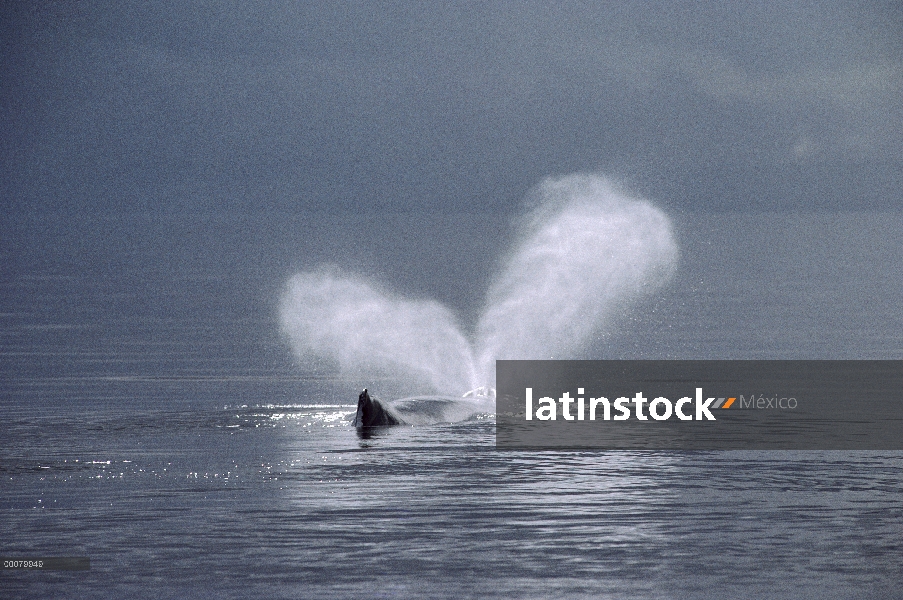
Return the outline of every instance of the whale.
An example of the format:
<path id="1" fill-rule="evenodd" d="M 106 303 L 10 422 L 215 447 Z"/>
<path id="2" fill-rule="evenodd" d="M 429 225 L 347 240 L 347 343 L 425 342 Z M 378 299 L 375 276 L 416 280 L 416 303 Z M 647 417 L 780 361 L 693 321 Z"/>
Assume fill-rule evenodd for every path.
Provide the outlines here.
<path id="1" fill-rule="evenodd" d="M 365 387 L 359 395 L 357 409 L 353 422 L 353 426 L 360 428 L 365 427 L 374 427 L 400 425 L 403 424 L 402 420 L 395 415 L 380 401 L 371 397 Z"/>
<path id="2" fill-rule="evenodd" d="M 424 425 L 465 421 L 481 415 L 495 414 L 495 388 L 484 387 L 472 390 L 461 397 L 437 396 L 418 396 L 387 402 L 371 396 L 366 388 L 359 395 L 357 409 L 351 425 L 360 428 L 381 427 L 399 425 Z"/>

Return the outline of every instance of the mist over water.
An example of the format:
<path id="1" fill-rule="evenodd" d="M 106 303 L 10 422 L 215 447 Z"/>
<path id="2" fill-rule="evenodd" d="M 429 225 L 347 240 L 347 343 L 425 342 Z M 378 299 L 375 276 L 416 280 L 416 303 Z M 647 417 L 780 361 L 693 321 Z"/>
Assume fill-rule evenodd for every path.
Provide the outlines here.
<path id="1" fill-rule="evenodd" d="M 321 360 L 337 365 L 343 375 L 352 377 L 388 375 L 411 381 L 412 387 L 427 386 L 435 393 L 457 395 L 482 385 L 494 385 L 496 359 L 564 359 L 582 357 L 596 338 L 612 330 L 634 302 L 664 286 L 675 272 L 678 253 L 669 218 L 648 201 L 630 198 L 602 175 L 578 174 L 544 180 L 528 197 L 526 212 L 516 221 L 513 245 L 491 284 L 471 338 L 449 309 L 434 301 L 406 299 L 385 290 L 367 278 L 326 267 L 296 274 L 288 283 L 280 305 L 281 326 L 299 359 L 306 362 Z"/>

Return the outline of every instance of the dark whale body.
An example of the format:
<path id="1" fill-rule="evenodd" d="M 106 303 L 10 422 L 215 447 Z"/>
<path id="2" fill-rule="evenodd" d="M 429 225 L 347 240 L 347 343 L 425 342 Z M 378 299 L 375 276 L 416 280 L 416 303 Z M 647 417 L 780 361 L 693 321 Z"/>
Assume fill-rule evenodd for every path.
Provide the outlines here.
<path id="1" fill-rule="evenodd" d="M 390 426 L 403 424 L 401 420 L 389 413 L 379 400 L 372 399 L 366 388 L 360 393 L 357 407 L 357 411 L 352 425 L 359 428 L 366 427 Z"/>

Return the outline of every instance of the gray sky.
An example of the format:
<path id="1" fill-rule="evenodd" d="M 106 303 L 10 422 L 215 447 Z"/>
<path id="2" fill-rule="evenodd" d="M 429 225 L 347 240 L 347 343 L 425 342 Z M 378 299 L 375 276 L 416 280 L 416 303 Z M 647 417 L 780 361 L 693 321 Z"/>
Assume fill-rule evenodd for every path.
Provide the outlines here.
<path id="1" fill-rule="evenodd" d="M 590 170 L 607 172 L 672 209 L 795 209 L 900 207 L 903 182 L 903 9 L 899 3 L 673 2 L 653 3 L 492 3 L 106 2 L 5 2 L 2 10 L 2 194 L 15 209 L 84 213 L 125 212 L 354 210 L 367 212 L 422 210 L 511 212 L 528 189 L 547 176 Z"/>

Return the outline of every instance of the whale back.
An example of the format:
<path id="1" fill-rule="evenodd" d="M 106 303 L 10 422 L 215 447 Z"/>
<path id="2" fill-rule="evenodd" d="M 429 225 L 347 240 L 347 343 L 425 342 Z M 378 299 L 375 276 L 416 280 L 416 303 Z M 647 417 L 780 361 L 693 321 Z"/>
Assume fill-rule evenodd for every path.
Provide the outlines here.
<path id="1" fill-rule="evenodd" d="M 389 402 L 385 402 L 370 396 L 366 388 L 359 395 L 357 410 L 352 425 L 358 428 L 398 425 L 422 425 L 458 422 L 470 419 L 482 414 L 491 414 L 495 412 L 495 396 L 471 394 L 464 397 L 427 396 L 406 398 Z"/>
<path id="2" fill-rule="evenodd" d="M 389 408 L 377 399 L 371 398 L 366 387 L 360 394 L 356 414 L 353 421 L 353 426 L 358 427 L 372 427 L 398 425 L 404 423 Z"/>

